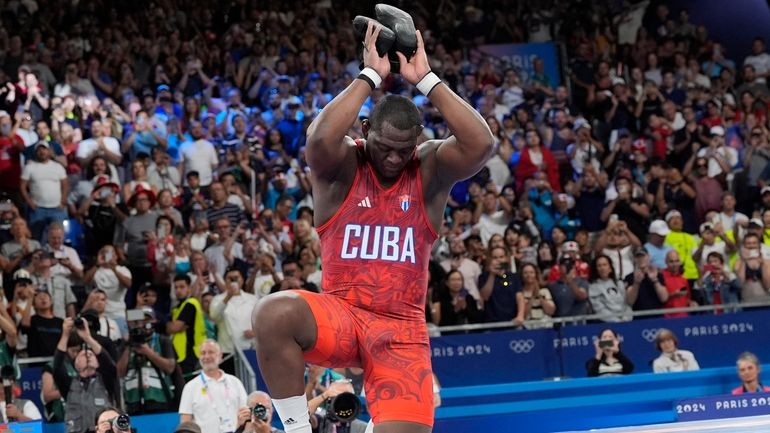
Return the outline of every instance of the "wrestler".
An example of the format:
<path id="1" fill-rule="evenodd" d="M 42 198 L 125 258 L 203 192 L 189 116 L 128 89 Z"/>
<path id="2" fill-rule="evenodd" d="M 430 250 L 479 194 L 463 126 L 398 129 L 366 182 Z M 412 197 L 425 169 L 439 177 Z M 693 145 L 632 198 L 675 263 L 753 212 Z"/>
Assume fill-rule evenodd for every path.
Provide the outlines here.
<path id="1" fill-rule="evenodd" d="M 419 142 L 422 129 L 420 112 L 410 99 L 391 94 L 377 103 L 362 127 L 365 140 L 355 141 L 346 135 L 368 96 L 391 72 L 387 56 L 379 57 L 374 46 L 381 28 L 369 22 L 364 43 L 364 71 L 320 113 L 308 129 L 306 155 L 311 171 L 315 208 L 314 216 L 321 242 L 322 258 L 322 295 L 301 291 L 280 292 L 263 298 L 254 310 L 252 322 L 256 337 L 258 363 L 286 432 L 311 433 L 303 377 L 306 362 L 329 367 L 363 367 L 366 397 L 376 433 L 421 433 L 433 430 L 433 386 L 428 338 L 424 311 L 431 247 L 442 223 L 448 195 L 454 183 L 477 173 L 494 151 L 494 139 L 484 119 L 431 72 L 420 32 L 416 32 L 418 42 L 417 53 L 409 60 L 399 52 L 400 74 L 427 96 L 443 116 L 454 135 L 446 139 Z"/>

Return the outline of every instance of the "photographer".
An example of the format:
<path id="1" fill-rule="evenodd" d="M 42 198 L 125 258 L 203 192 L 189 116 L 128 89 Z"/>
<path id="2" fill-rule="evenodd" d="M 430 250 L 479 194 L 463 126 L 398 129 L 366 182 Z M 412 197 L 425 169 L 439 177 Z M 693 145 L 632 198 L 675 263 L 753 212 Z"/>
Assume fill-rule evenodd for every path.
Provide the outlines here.
<path id="1" fill-rule="evenodd" d="M 112 407 L 106 407 L 97 412 L 95 419 L 94 433 L 127 433 L 131 432 L 130 417 L 119 409 Z"/>
<path id="2" fill-rule="evenodd" d="M 315 415 L 311 418 L 311 424 L 314 433 L 330 433 L 339 432 L 362 433 L 366 431 L 367 423 L 355 418 L 360 410 L 360 405 L 351 407 L 346 403 L 351 402 L 354 406 L 353 399 L 359 399 L 354 393 L 354 389 L 352 383 L 346 379 L 334 381 L 323 393 L 308 401 L 308 408 L 310 413 Z M 349 400 L 335 400 L 340 394 L 345 394 L 343 398 Z M 344 419 L 340 419 L 341 411 L 345 413 Z"/>
<path id="3" fill-rule="evenodd" d="M 113 359 L 92 336 L 89 330 L 90 323 L 82 318 L 66 318 L 62 326 L 62 335 L 57 346 L 53 367 L 55 384 L 65 401 L 65 421 L 68 433 L 83 432 L 86 428 L 91 419 L 95 419 L 98 411 L 113 404 L 117 382 L 117 373 Z M 77 374 L 73 378 L 69 373 L 66 365 L 68 344 L 71 338 L 79 338 L 85 343 L 78 351 L 73 362 Z"/>
<path id="4" fill-rule="evenodd" d="M 157 334 L 154 329 L 156 320 L 154 310 L 150 307 L 146 307 L 140 310 L 128 310 L 127 315 L 129 330 L 129 346 L 123 352 L 117 363 L 118 376 L 124 379 L 123 395 L 126 409 L 129 414 L 154 413 L 173 411 L 174 389 L 171 375 L 176 367 L 176 356 L 170 340 L 167 336 Z"/>
<path id="5" fill-rule="evenodd" d="M 634 369 L 634 365 L 629 358 L 622 353 L 620 349 L 620 343 L 618 334 L 613 330 L 608 328 L 603 330 L 594 344 L 596 352 L 594 357 L 588 360 L 586 364 L 587 375 L 590 377 L 605 377 L 623 375 L 632 373 Z"/>
<path id="6" fill-rule="evenodd" d="M 234 433 L 282 433 L 284 432 L 271 426 L 273 413 L 274 412 L 271 398 L 268 394 L 262 391 L 255 391 L 248 396 L 247 403 L 247 407 L 239 409 L 238 416 L 238 428 Z"/>

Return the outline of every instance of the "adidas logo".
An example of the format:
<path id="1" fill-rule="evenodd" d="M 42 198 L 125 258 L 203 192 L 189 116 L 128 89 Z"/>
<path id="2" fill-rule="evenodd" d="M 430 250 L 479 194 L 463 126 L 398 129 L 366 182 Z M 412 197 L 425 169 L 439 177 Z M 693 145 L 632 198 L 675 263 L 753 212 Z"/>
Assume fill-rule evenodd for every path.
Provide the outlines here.
<path id="1" fill-rule="evenodd" d="M 293 418 L 289 418 L 283 422 L 283 424 L 288 425 L 292 425 L 298 423 Z"/>
<path id="2" fill-rule="evenodd" d="M 372 205 L 368 196 L 365 197 L 365 198 L 358 203 L 358 207 L 372 208 Z"/>

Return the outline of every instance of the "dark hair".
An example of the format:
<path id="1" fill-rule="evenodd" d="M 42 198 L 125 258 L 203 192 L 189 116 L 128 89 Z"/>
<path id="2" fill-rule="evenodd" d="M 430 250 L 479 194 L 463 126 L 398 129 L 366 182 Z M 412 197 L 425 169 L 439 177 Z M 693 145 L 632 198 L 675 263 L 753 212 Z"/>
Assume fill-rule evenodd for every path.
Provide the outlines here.
<path id="1" fill-rule="evenodd" d="M 233 266 L 229 266 L 225 271 L 223 275 L 224 276 L 232 272 L 237 272 L 243 279 L 243 274 L 239 268 Z"/>
<path id="2" fill-rule="evenodd" d="M 720 253 L 716 251 L 713 251 L 707 255 L 707 260 L 713 258 L 711 257 L 717 258 L 723 265 L 725 262 L 724 256 Z"/>
<path id="3" fill-rule="evenodd" d="M 291 257 L 288 257 L 282 261 L 281 266 L 282 270 L 286 265 L 293 264 L 298 265 L 296 266 L 300 267 L 298 260 L 293 256 L 289 256 Z"/>
<path id="4" fill-rule="evenodd" d="M 110 176 L 111 175 L 110 171 L 110 167 L 106 159 L 102 156 L 95 156 L 90 162 L 86 170 L 86 175 L 88 179 L 92 179 L 96 175 L 94 170 L 95 162 L 98 160 L 102 160 L 107 167 L 107 171 L 106 175 Z"/>
<path id="5" fill-rule="evenodd" d="M 171 228 L 171 233 L 168 234 L 170 234 L 174 232 L 176 224 L 175 223 L 172 218 L 169 217 L 165 215 L 161 215 L 157 218 L 156 223 L 156 228 L 158 227 L 160 222 L 162 221 L 166 221 L 170 224 Z M 167 190 L 161 190 L 164 191 L 169 191 Z"/>
<path id="6" fill-rule="evenodd" d="M 126 413 L 120 409 L 115 407 L 109 406 L 108 406 L 97 411 L 94 420 L 94 426 L 98 425 L 98 421 L 100 416 L 104 413 L 109 411 L 113 411 L 117 413 L 118 413 L 119 417 L 121 415 L 126 415 Z"/>
<path id="7" fill-rule="evenodd" d="M 184 274 L 179 273 L 174 276 L 173 281 L 174 282 L 181 281 L 185 281 L 189 286 L 191 283 L 191 279 L 188 274 Z"/>
<path id="8" fill-rule="evenodd" d="M 388 123 L 395 128 L 401 130 L 410 130 L 421 126 L 421 115 L 419 110 L 415 104 L 408 98 L 398 95 L 387 95 L 378 102 L 371 111 L 369 121 L 372 129 L 378 133 L 382 131 L 382 127 L 384 123 Z"/>
<path id="9" fill-rule="evenodd" d="M 611 270 L 610 273 L 610 279 L 616 282 L 617 278 L 612 261 L 609 256 L 603 254 L 599 254 L 601 255 L 596 256 L 591 263 L 590 274 L 590 278 L 592 282 L 597 280 L 599 277 L 597 266 L 598 261 L 603 258 L 607 260 L 610 265 Z"/>

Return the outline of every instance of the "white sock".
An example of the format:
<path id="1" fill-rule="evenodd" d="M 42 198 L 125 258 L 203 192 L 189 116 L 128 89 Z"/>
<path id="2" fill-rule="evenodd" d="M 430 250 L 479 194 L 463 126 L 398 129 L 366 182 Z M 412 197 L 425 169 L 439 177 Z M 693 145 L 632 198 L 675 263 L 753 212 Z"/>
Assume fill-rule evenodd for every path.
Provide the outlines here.
<path id="1" fill-rule="evenodd" d="M 370 419 L 365 430 L 365 433 L 373 433 L 374 425 L 372 420 Z"/>
<path id="2" fill-rule="evenodd" d="M 283 424 L 285 433 L 311 433 L 312 429 L 310 424 L 307 399 L 304 395 L 280 399 L 272 399 L 275 408 Z"/>

